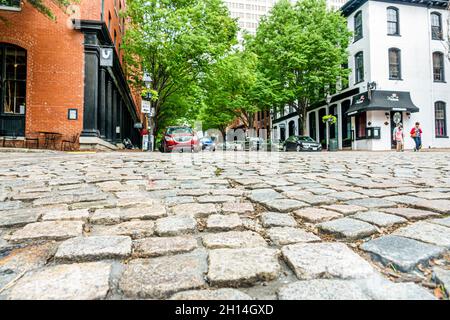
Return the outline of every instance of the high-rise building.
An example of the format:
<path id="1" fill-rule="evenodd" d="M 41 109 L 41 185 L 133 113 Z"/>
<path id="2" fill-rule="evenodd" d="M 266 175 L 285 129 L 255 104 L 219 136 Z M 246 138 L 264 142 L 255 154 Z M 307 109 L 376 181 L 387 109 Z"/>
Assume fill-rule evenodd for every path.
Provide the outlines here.
<path id="1" fill-rule="evenodd" d="M 279 0 L 228 0 L 224 2 L 229 9 L 232 17 L 234 18 L 238 18 L 239 27 L 244 30 L 251 34 L 255 34 L 261 17 L 268 14 L 272 8 Z M 329 8 L 336 10 L 345 4 L 348 0 L 327 0 Z M 294 3 L 298 0 L 289 0 Z"/>

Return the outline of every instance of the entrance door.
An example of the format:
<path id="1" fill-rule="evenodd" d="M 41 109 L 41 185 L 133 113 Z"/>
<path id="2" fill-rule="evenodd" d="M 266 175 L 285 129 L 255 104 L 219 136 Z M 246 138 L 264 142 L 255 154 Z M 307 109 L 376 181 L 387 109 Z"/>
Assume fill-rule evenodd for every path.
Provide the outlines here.
<path id="1" fill-rule="evenodd" d="M 342 120 L 341 124 L 342 124 L 341 130 L 342 134 L 342 144 L 343 148 L 351 148 L 352 144 L 352 136 L 351 121 L 351 117 L 350 117 L 345 113 L 349 110 L 350 106 L 350 100 L 346 100 L 342 102 L 341 106 L 342 116 Z"/>
<path id="2" fill-rule="evenodd" d="M 323 108 L 318 111 L 319 122 L 319 143 L 321 143 L 323 148 L 326 148 L 326 129 L 327 131 L 326 125 L 322 120 L 325 115 L 326 117 L 326 110 L 327 109 Z"/>
<path id="3" fill-rule="evenodd" d="M 285 127 L 280 127 L 280 141 L 285 141 L 286 139 L 286 132 Z"/>
<path id="4" fill-rule="evenodd" d="M 25 130 L 26 95 L 26 76 L 27 60 L 26 51 L 19 47 L 12 45 L 0 43 L 0 136 L 24 136 Z"/>
<path id="5" fill-rule="evenodd" d="M 402 112 L 396 111 L 391 111 L 390 115 L 391 131 L 391 149 L 396 149 L 396 144 L 394 141 L 393 131 L 397 125 L 398 121 L 399 122 L 403 123 L 403 116 Z M 396 122 L 397 120 L 397 124 Z"/>
<path id="6" fill-rule="evenodd" d="M 289 122 L 288 127 L 289 137 L 295 135 L 295 123 L 293 120 Z"/>

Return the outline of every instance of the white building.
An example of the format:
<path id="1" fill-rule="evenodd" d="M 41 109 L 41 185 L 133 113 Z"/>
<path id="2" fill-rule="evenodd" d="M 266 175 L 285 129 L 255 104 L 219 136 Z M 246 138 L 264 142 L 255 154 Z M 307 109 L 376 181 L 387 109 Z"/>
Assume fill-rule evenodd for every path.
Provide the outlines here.
<path id="1" fill-rule="evenodd" d="M 446 82 L 450 78 L 448 12 L 446 8 L 449 0 L 404 0 L 400 1 L 380 0 L 350 0 L 341 9 L 348 20 L 349 29 L 354 32 L 354 41 L 350 44 L 348 66 L 352 70 L 349 80 L 349 87 L 332 96 L 329 105 L 325 102 L 308 111 L 305 133 L 320 142 L 326 139 L 326 127 L 321 120 L 325 114 L 335 114 L 338 118 L 338 123 L 330 128 L 330 138 L 336 138 L 340 149 L 349 148 L 356 150 L 389 150 L 392 146 L 392 134 L 395 124 L 393 119 L 398 118 L 403 122 L 406 133 L 405 148 L 411 149 L 415 146 L 408 133 L 416 121 L 420 122 L 423 132 L 422 142 L 424 148 L 450 148 L 450 140 L 448 136 L 449 120 L 450 84 Z M 299 122 L 295 113 L 290 113 L 285 116 L 280 115 L 272 122 L 279 138 L 283 139 L 292 134 L 298 134 Z"/>
<path id="2" fill-rule="evenodd" d="M 223 1 L 230 11 L 232 18 L 238 18 L 239 27 L 243 30 L 245 30 L 249 33 L 255 35 L 261 17 L 268 14 L 272 8 L 279 0 L 228 0 Z M 336 10 L 345 4 L 346 0 L 327 0 L 328 6 Z M 298 0 L 290 0 L 292 4 Z"/>

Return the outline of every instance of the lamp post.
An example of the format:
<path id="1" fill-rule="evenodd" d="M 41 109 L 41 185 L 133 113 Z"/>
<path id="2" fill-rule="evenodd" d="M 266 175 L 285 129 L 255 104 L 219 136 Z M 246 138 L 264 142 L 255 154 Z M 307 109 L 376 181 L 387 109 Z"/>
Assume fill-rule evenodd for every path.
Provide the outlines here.
<path id="1" fill-rule="evenodd" d="M 147 121 L 146 120 L 147 124 L 148 136 L 147 134 L 148 147 L 147 151 L 153 151 L 153 143 L 152 139 L 153 135 L 153 127 L 151 123 L 151 116 L 152 112 L 151 108 L 146 110 L 145 109 L 145 114 Z M 151 94 L 149 91 L 150 87 L 151 89 L 151 84 L 152 80 L 150 74 L 149 74 L 145 72 L 143 77 L 143 81 L 147 90 L 146 94 L 144 99 L 149 102 L 151 98 Z"/>
<path id="2" fill-rule="evenodd" d="M 329 132 L 330 128 L 329 125 L 329 121 L 326 121 L 327 126 L 326 131 L 326 137 L 327 151 L 329 151 L 329 138 L 330 134 Z M 329 115 L 329 108 L 331 100 L 331 95 L 328 93 L 326 97 L 327 109 L 327 115 Z"/>

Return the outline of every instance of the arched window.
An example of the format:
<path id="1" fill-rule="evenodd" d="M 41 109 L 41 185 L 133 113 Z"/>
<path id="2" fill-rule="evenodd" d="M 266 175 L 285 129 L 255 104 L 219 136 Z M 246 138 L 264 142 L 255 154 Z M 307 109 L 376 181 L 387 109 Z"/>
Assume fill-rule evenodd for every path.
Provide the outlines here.
<path id="1" fill-rule="evenodd" d="M 364 81 L 364 68 L 363 51 L 359 52 L 355 55 L 355 83 L 358 83 Z"/>
<path id="2" fill-rule="evenodd" d="M 445 81 L 444 72 L 444 57 L 443 53 L 439 52 L 434 52 L 433 55 L 433 77 L 435 82 L 443 82 Z"/>
<path id="3" fill-rule="evenodd" d="M 388 53 L 389 57 L 389 79 L 394 80 L 400 80 L 401 78 L 401 59 L 400 50 L 396 48 L 390 48 Z"/>
<path id="4" fill-rule="evenodd" d="M 447 137 L 446 115 L 446 103 L 441 101 L 439 101 L 435 103 L 435 136 L 438 137 Z"/>
<path id="5" fill-rule="evenodd" d="M 292 119 L 288 124 L 288 135 L 291 136 L 295 135 L 296 134 L 295 131 L 295 123 Z"/>
<path id="6" fill-rule="evenodd" d="M 388 35 L 398 35 L 400 34 L 399 29 L 399 11 L 397 8 L 393 7 L 388 7 L 387 10 L 387 21 Z"/>
<path id="7" fill-rule="evenodd" d="M 435 12 L 431 13 L 431 27 L 432 39 L 435 40 L 441 40 L 443 39 L 442 30 L 442 23 L 441 14 L 437 13 L 438 12 Z"/>
<path id="8" fill-rule="evenodd" d="M 362 12 L 360 11 L 356 13 L 354 17 L 354 40 L 355 42 L 362 38 L 363 38 L 363 33 L 362 16 Z"/>

